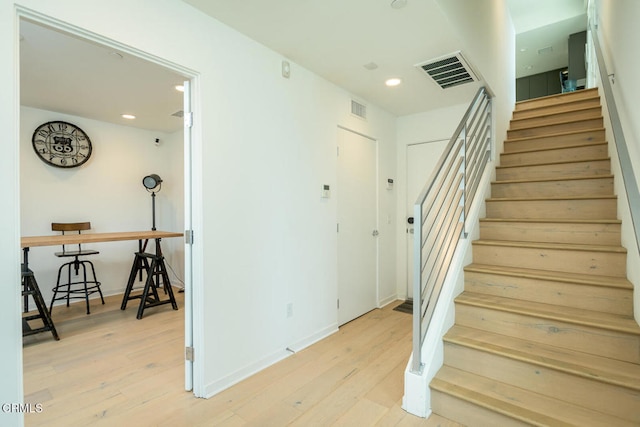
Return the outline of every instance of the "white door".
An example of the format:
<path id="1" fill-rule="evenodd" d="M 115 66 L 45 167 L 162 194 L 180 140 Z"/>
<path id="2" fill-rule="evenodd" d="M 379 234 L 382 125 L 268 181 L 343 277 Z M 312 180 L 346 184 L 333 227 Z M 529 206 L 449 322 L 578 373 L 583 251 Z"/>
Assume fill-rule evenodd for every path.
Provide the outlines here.
<path id="1" fill-rule="evenodd" d="M 414 252 L 413 241 L 414 237 L 413 230 L 413 225 L 408 222 L 409 218 L 413 218 L 414 212 L 414 204 L 419 196 L 431 175 L 448 141 L 449 140 L 440 140 L 436 141 L 415 144 L 407 146 L 407 189 L 406 212 L 405 220 L 407 231 L 407 298 L 413 298 L 413 250 Z"/>
<path id="2" fill-rule="evenodd" d="M 337 243 L 338 251 L 338 322 L 340 326 L 377 307 L 377 211 L 376 182 L 376 141 L 353 132 L 338 128 L 338 156 L 337 199 L 338 233 Z"/>

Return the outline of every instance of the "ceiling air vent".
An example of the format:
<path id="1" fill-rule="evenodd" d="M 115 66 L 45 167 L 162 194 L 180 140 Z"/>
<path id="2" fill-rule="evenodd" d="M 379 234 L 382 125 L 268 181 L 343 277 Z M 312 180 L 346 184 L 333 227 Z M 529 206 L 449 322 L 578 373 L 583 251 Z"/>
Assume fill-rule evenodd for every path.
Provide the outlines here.
<path id="1" fill-rule="evenodd" d="M 460 52 L 456 52 L 451 54 L 415 65 L 428 75 L 443 89 L 445 89 L 459 85 L 469 83 L 478 80 L 471 68 Z"/>
<path id="2" fill-rule="evenodd" d="M 367 112 L 367 107 L 364 105 L 354 100 L 351 100 L 351 113 L 354 115 L 366 120 Z"/>

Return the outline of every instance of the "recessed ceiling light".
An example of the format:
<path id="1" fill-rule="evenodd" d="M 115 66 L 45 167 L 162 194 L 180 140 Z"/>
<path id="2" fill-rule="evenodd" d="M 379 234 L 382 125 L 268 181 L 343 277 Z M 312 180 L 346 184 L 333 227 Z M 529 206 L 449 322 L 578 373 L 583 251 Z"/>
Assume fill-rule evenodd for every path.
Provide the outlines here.
<path id="1" fill-rule="evenodd" d="M 391 87 L 397 86 L 401 84 L 402 82 L 403 81 L 399 78 L 390 78 L 385 81 L 385 85 Z"/>
<path id="2" fill-rule="evenodd" d="M 371 71 L 374 70 L 378 68 L 378 66 L 375 62 L 371 62 L 362 66 L 364 67 L 364 68 Z"/>
<path id="3" fill-rule="evenodd" d="M 184 86 L 182 85 L 177 85 L 176 84 L 175 89 L 180 92 L 184 92 Z"/>
<path id="4" fill-rule="evenodd" d="M 131 114 L 122 114 L 121 117 L 125 119 L 132 120 L 136 118 L 136 116 Z"/>

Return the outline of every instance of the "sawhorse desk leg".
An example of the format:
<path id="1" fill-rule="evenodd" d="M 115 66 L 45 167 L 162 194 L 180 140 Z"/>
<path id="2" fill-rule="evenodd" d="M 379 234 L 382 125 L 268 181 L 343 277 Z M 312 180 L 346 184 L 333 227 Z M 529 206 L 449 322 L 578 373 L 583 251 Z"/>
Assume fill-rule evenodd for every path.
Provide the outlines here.
<path id="1" fill-rule="evenodd" d="M 121 309 L 125 310 L 128 301 L 134 299 L 141 299 L 136 318 L 141 319 L 146 308 L 153 307 L 170 303 L 174 310 L 179 310 L 174 296 L 160 246 L 160 239 L 156 239 L 156 253 L 154 254 L 143 252 L 136 253 L 123 299 Z M 137 275 L 142 273 L 144 270 L 147 274 L 142 294 L 132 296 L 131 294 Z M 165 292 L 169 299 L 161 300 L 157 290 L 160 286 L 160 279 Z"/>
<path id="2" fill-rule="evenodd" d="M 35 334 L 42 332 L 51 331 L 55 340 L 61 340 L 56 330 L 48 309 L 39 289 L 34 273 L 28 267 L 28 248 L 24 248 L 24 262 L 21 270 L 22 284 L 22 295 L 24 299 L 24 312 L 28 312 L 28 297 L 31 296 L 34 300 L 38 313 L 22 317 L 23 331 L 23 337 Z M 40 328 L 32 329 L 27 321 L 41 319 L 44 325 Z"/>

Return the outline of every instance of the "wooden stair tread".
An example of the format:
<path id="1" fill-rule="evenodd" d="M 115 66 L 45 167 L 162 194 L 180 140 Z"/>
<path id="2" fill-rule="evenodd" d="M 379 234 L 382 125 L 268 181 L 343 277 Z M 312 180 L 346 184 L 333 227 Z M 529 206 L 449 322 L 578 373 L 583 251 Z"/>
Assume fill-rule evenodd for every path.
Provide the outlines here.
<path id="1" fill-rule="evenodd" d="M 566 181 L 575 181 L 595 179 L 611 179 L 615 177 L 612 175 L 591 175 L 589 176 L 562 176 L 551 178 L 536 178 L 526 179 L 508 180 L 492 181 L 492 184 L 511 184 L 522 183 L 543 182 Z"/>
<path id="2" fill-rule="evenodd" d="M 462 304 L 506 312 L 531 316 L 578 325 L 586 326 L 640 336 L 640 327 L 633 317 L 581 309 L 577 308 L 540 303 L 469 292 L 465 291 L 455 299 L 455 304 Z"/>
<path id="3" fill-rule="evenodd" d="M 472 242 L 473 245 L 484 245 L 508 247 L 535 248 L 544 249 L 566 250 L 579 251 L 591 251 L 615 253 L 627 253 L 627 249 L 621 246 L 604 245 L 582 244 L 558 243 L 539 242 L 519 241 L 495 240 L 483 239 L 479 239 Z"/>
<path id="4" fill-rule="evenodd" d="M 600 146 L 608 146 L 608 141 L 598 141 L 596 142 L 578 143 L 546 148 L 541 148 L 537 149 L 535 148 L 519 150 L 515 150 L 501 153 L 501 156 L 508 155 L 506 156 L 513 155 L 528 154 L 532 153 L 549 152 L 559 150 L 571 149 Z M 528 164 L 518 164 L 514 166 L 525 166 Z"/>
<path id="5" fill-rule="evenodd" d="M 565 219 L 535 218 L 482 218 L 478 220 L 481 222 L 519 222 L 542 223 L 559 223 L 592 224 L 621 224 L 623 221 L 616 219 Z"/>
<path id="6" fill-rule="evenodd" d="M 601 132 L 606 130 L 603 128 L 593 128 L 589 129 L 584 129 L 569 131 L 557 132 L 557 133 L 541 135 L 520 137 L 514 138 L 506 138 L 505 143 L 513 142 L 517 142 L 541 139 L 548 138 L 559 137 L 577 134 L 599 131 Z M 541 127 L 539 126 L 533 126 L 536 127 Z M 603 142 L 602 140 L 598 142 Z"/>
<path id="7" fill-rule="evenodd" d="M 609 415 L 565 402 L 502 383 L 493 381 L 477 375 L 448 366 L 444 365 L 430 384 L 431 389 L 457 397 L 506 416 L 536 426 L 578 426 L 589 425 L 622 427 L 635 425 L 634 423 Z"/>
<path id="8" fill-rule="evenodd" d="M 628 279 L 614 276 L 602 276 L 586 274 L 529 269 L 515 267 L 497 266 L 473 263 L 465 267 L 465 271 L 509 276 L 513 276 L 525 278 L 556 281 L 557 282 L 572 283 L 613 288 L 618 288 L 630 290 L 634 289 L 633 285 Z"/>
<path id="9" fill-rule="evenodd" d="M 585 378 L 627 388 L 636 391 L 640 391 L 640 365 L 559 347 L 544 344 L 473 328 L 458 325 L 454 325 L 447 333 L 444 338 L 445 342 L 473 348 L 484 352 L 497 354 L 538 366 L 542 366 Z"/>
<path id="10" fill-rule="evenodd" d="M 526 197 L 520 198 L 516 197 L 498 198 L 489 198 L 485 200 L 489 201 L 538 201 L 571 200 L 579 200 L 602 199 L 617 199 L 617 195 L 595 195 L 591 196 L 587 195 L 588 196 L 567 196 L 545 197 Z"/>
<path id="11" fill-rule="evenodd" d="M 582 107 L 567 108 L 565 111 L 547 113 L 543 112 L 539 114 L 532 116 L 513 118 L 511 119 L 511 123 L 546 117 L 552 117 L 564 114 L 565 113 L 571 113 L 592 110 L 601 110 L 601 106 L 586 106 Z M 540 124 L 530 127 L 543 127 L 548 124 Z M 580 121 L 585 119 L 576 119 Z M 532 111 L 531 109 L 526 111 Z"/>
<path id="12" fill-rule="evenodd" d="M 508 169 L 526 167 L 530 167 L 543 166 L 571 164 L 596 162 L 601 161 L 610 160 L 610 157 L 606 157 L 592 158 L 587 159 L 573 160 L 563 160 L 548 162 L 522 163 L 511 165 L 500 165 L 496 166 L 496 169 Z M 554 150 L 558 148 L 549 149 L 549 150 Z M 544 151 L 542 150 L 532 150 L 535 151 Z M 590 145 L 596 145 L 595 143 Z"/>
<path id="13" fill-rule="evenodd" d="M 567 110 L 574 110 L 576 104 L 583 104 L 595 101 L 598 101 L 596 105 L 601 106 L 600 97 L 598 93 L 593 95 L 580 98 L 567 100 L 567 102 L 552 104 L 536 106 L 531 108 L 527 108 L 521 109 L 515 108 L 512 114 L 512 120 L 516 114 L 531 113 L 535 113 L 540 110 L 544 110 L 561 108 L 565 107 Z M 525 105 L 516 103 L 516 107 L 522 107 Z"/>
<path id="14" fill-rule="evenodd" d="M 562 101 L 571 102 L 570 99 L 579 98 L 575 95 L 580 95 L 580 99 L 592 97 L 599 97 L 597 88 L 589 88 L 578 91 L 555 94 L 519 101 L 515 103 L 515 109 L 518 110 L 528 104 L 533 104 L 552 99 L 558 99 L 560 100 L 565 99 Z"/>

